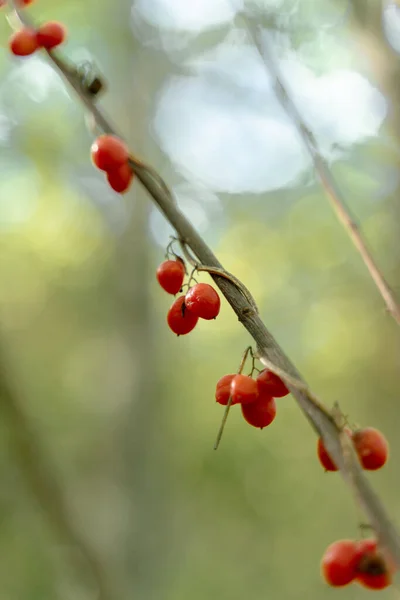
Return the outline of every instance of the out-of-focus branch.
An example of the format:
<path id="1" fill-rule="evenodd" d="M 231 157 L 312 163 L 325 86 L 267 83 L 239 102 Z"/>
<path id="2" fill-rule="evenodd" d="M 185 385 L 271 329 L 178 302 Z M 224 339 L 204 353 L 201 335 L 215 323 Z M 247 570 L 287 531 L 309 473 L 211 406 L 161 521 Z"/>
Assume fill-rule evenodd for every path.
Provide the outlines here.
<path id="1" fill-rule="evenodd" d="M 400 326 L 400 306 L 368 247 L 364 237 L 346 205 L 345 199 L 320 150 L 314 135 L 305 123 L 289 93 L 266 41 L 261 38 L 262 32 L 260 28 L 246 20 L 246 28 L 251 39 L 254 43 L 268 71 L 273 78 L 277 96 L 296 127 L 304 144 L 312 159 L 315 170 L 332 205 L 338 218 L 358 251 L 385 304 L 388 311 Z"/>
<path id="2" fill-rule="evenodd" d="M 6 369 L 6 358 L 3 353 L 0 357 L 0 409 L 8 420 L 9 425 L 16 456 L 22 472 L 37 501 L 59 538 L 74 551 L 78 551 L 77 562 L 77 571 L 82 571 L 82 557 L 91 573 L 93 583 L 97 590 L 99 600 L 115 600 L 101 562 L 77 527 L 71 515 L 62 489 L 42 447 L 40 440 L 34 428 L 19 399 L 18 394 L 8 381 L 12 379 Z"/>
<path id="3" fill-rule="evenodd" d="M 333 415 L 311 392 L 295 367 L 290 361 L 264 324 L 256 310 L 234 282 L 214 272 L 211 276 L 235 312 L 239 320 L 252 337 L 257 346 L 258 355 L 262 363 L 283 378 L 300 407 L 317 433 L 321 436 L 329 453 L 363 509 L 382 544 L 394 562 L 400 567 L 400 537 L 384 506 L 367 481 L 347 435 L 343 433 L 343 424 L 340 416 Z M 199 263 L 218 270 L 223 268 L 212 251 L 187 219 L 178 208 L 168 187 L 155 171 L 132 156 L 130 162 L 130 166 L 155 203 L 176 231 L 180 239 L 198 259 Z M 96 103 L 94 98 L 88 94 L 75 69 L 57 54 L 48 51 L 48 56 L 63 77 L 75 91 L 82 105 L 89 111 L 99 128 L 105 132 L 119 135 Z M 15 0 L 7 0 L 23 23 L 30 24 L 25 15 L 16 5 Z"/>

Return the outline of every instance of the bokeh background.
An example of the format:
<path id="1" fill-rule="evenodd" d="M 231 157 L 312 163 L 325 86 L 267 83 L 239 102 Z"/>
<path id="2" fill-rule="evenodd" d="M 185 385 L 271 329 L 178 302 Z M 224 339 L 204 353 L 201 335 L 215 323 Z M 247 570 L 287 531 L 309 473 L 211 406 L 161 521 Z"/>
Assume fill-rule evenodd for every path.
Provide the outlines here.
<path id="1" fill-rule="evenodd" d="M 4 9 L 0 17 L 0 320 L 1 372 L 13 395 L 3 390 L 0 410 L 0 600 L 90 600 L 98 598 L 98 578 L 103 583 L 102 600 L 262 600 L 328 599 L 334 594 L 358 600 L 370 594 L 356 585 L 335 593 L 320 580 L 319 561 L 326 546 L 339 537 L 357 537 L 363 518 L 339 475 L 324 475 L 315 455 L 316 437 L 291 397 L 279 400 L 277 421 L 261 432 L 244 424 L 239 410 L 232 410 L 220 450 L 212 449 L 223 411 L 214 401 L 215 382 L 236 368 L 244 349 L 251 341 L 225 301 L 217 322 L 203 322 L 187 337 L 175 338 L 164 321 L 171 299 L 156 284 L 155 273 L 172 231 L 137 183 L 124 198 L 111 192 L 88 158 L 93 135 L 86 127 L 82 108 L 41 54 L 22 61 L 8 56 L 9 27 Z M 73 0 L 38 0 L 29 10 L 37 22 L 59 18 L 70 28 L 64 55 L 75 62 L 94 61 L 108 83 L 101 104 L 138 155 L 153 165 L 170 185 L 182 209 L 218 255 L 223 264 L 252 290 L 266 323 L 315 391 L 330 406 L 337 400 L 353 422 L 380 427 L 390 440 L 392 455 L 386 468 L 370 477 L 396 522 L 400 517 L 399 329 L 389 316 L 363 264 L 334 215 L 293 126 L 276 99 L 272 81 L 245 32 L 243 14 L 255 9 L 294 101 L 313 132 L 387 279 L 400 298 L 400 91 L 400 8 L 395 1 L 359 0 Z M 393 588 L 380 595 L 391 599 Z"/>

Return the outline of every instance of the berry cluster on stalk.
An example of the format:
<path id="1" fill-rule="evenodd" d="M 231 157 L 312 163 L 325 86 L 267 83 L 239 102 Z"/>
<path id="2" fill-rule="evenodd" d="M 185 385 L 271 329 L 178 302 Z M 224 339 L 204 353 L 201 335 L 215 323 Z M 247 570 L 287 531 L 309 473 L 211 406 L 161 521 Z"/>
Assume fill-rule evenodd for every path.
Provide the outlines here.
<path id="1" fill-rule="evenodd" d="M 333 543 L 326 549 L 321 562 L 321 572 L 326 582 L 333 587 L 343 587 L 353 582 L 371 590 L 381 590 L 391 585 L 395 569 L 393 565 L 389 564 L 380 548 L 377 540 L 372 538 L 355 541 L 353 540 L 340 540 Z"/>
<path id="2" fill-rule="evenodd" d="M 216 319 L 220 311 L 220 298 L 217 292 L 210 284 L 204 283 L 196 283 L 192 286 L 193 274 L 189 277 L 187 284 L 183 285 L 187 271 L 184 260 L 175 254 L 173 259 L 169 258 L 160 264 L 156 273 L 157 280 L 160 286 L 168 293 L 172 295 L 182 292 L 184 287 L 188 287 L 185 295 L 181 295 L 174 301 L 167 314 L 167 322 L 170 329 L 178 336 L 187 334 L 195 328 L 199 319 L 208 320 Z"/>
<path id="3" fill-rule="evenodd" d="M 37 29 L 27 26 L 22 26 L 12 34 L 9 40 L 9 47 L 11 52 L 16 56 L 22 57 L 31 55 L 41 48 L 51 50 L 62 44 L 65 40 L 67 31 L 65 27 L 62 23 L 55 21 L 51 21 L 43 24 Z M 20 9 L 32 3 L 34 0 L 16 0 Z M 4 0 L 0 0 L 0 7 L 6 6 L 7 2 Z"/>

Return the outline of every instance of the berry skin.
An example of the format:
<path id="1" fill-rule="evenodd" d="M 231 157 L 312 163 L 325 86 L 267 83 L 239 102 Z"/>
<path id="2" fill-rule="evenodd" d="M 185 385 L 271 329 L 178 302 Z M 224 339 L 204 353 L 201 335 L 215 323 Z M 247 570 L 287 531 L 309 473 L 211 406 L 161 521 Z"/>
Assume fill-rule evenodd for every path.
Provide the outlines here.
<path id="1" fill-rule="evenodd" d="M 207 320 L 215 319 L 218 315 L 220 310 L 220 299 L 218 294 L 214 288 L 210 285 L 205 283 L 198 283 L 191 288 L 187 293 L 185 302 L 189 309 L 200 318 Z"/>
<path id="2" fill-rule="evenodd" d="M 118 168 L 107 172 L 107 180 L 111 188 L 118 193 L 122 193 L 127 192 L 129 188 L 133 177 L 133 173 L 128 163 L 124 163 Z"/>
<path id="3" fill-rule="evenodd" d="M 255 402 L 248 404 L 242 404 L 242 413 L 245 420 L 252 426 L 262 429 L 272 423 L 276 415 L 276 404 L 274 398 L 266 395 L 261 395 Z"/>
<path id="4" fill-rule="evenodd" d="M 229 374 L 224 376 L 217 382 L 215 395 L 216 401 L 222 405 L 227 406 L 231 392 L 231 383 L 236 374 Z M 231 404 L 235 404 L 234 403 L 233 399 Z"/>
<path id="5" fill-rule="evenodd" d="M 386 439 L 380 431 L 374 428 L 369 427 L 369 428 L 360 429 L 353 432 L 353 442 L 363 468 L 367 470 L 377 470 L 384 466 L 388 458 L 388 444 Z"/>
<path id="6" fill-rule="evenodd" d="M 198 321 L 198 317 L 192 314 L 190 311 L 186 309 L 185 302 L 185 296 L 179 296 L 174 302 L 168 312 L 167 317 L 167 321 L 170 328 L 176 335 L 185 335 L 194 329 Z"/>
<path id="7" fill-rule="evenodd" d="M 326 582 L 333 587 L 340 587 L 345 586 L 352 582 L 357 577 L 357 566 L 359 559 L 359 555 L 357 543 L 351 540 L 340 540 L 332 544 L 326 549 L 321 562 L 321 572 Z"/>
<path id="8" fill-rule="evenodd" d="M 23 28 L 17 31 L 10 37 L 9 42 L 9 46 L 10 50 L 14 55 L 19 56 L 27 56 L 33 54 L 39 47 L 35 30 L 27 27 L 23 27 Z"/>
<path id="9" fill-rule="evenodd" d="M 37 32 L 37 38 L 39 45 L 49 50 L 54 48 L 64 42 L 66 37 L 66 29 L 64 25 L 56 21 L 48 22 L 40 26 Z"/>
<path id="10" fill-rule="evenodd" d="M 105 134 L 98 137 L 92 145 L 91 152 L 92 160 L 96 167 L 104 171 L 109 172 L 117 169 L 127 162 L 129 157 L 129 151 L 127 146 L 121 139 L 116 136 Z"/>
<path id="11" fill-rule="evenodd" d="M 359 555 L 356 578 L 357 582 L 364 587 L 375 590 L 381 590 L 392 584 L 392 574 L 378 548 L 377 540 L 373 539 L 365 539 L 358 542 L 357 546 Z"/>
<path id="12" fill-rule="evenodd" d="M 249 376 L 240 374 L 237 374 L 231 381 L 230 391 L 232 398 L 232 404 L 246 404 L 254 402 L 258 397 L 258 389 L 256 381 Z"/>
<path id="13" fill-rule="evenodd" d="M 168 293 L 174 295 L 180 291 L 185 277 L 185 270 L 184 263 L 179 259 L 177 260 L 167 260 L 160 264 L 157 270 L 156 275 L 158 281 L 161 287 Z"/>
<path id="14" fill-rule="evenodd" d="M 319 438 L 317 444 L 317 453 L 319 460 L 325 471 L 329 471 L 333 472 L 338 470 L 338 469 L 330 457 L 323 443 L 322 438 Z"/>
<path id="15" fill-rule="evenodd" d="M 267 369 L 265 369 L 257 376 L 257 381 L 259 388 L 260 393 L 263 392 L 273 396 L 273 397 L 277 398 L 285 396 L 289 394 L 289 390 L 281 379 L 275 374 Z"/>

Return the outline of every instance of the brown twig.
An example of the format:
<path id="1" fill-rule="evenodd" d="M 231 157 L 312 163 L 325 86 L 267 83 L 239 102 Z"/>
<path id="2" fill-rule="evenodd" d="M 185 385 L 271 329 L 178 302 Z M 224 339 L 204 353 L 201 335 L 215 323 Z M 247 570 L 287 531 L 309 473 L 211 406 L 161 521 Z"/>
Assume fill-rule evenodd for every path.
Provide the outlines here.
<path id="1" fill-rule="evenodd" d="M 396 300 L 394 294 L 382 273 L 370 251 L 357 223 L 352 217 L 341 192 L 320 150 L 315 137 L 304 121 L 286 88 L 279 70 L 266 41 L 261 39 L 261 30 L 259 26 L 253 25 L 244 16 L 247 31 L 267 69 L 274 79 L 276 94 L 287 113 L 294 123 L 303 142 L 312 159 L 315 170 L 332 205 L 338 218 L 358 251 L 386 306 L 387 310 L 400 326 L 400 306 Z"/>
<path id="2" fill-rule="evenodd" d="M 233 282 L 218 274 L 211 274 L 212 277 L 243 325 L 256 343 L 258 357 L 264 364 L 272 366 L 274 371 L 281 373 L 298 404 L 315 430 L 322 438 L 326 448 L 359 502 L 382 544 L 387 550 L 392 560 L 400 567 L 400 537 L 385 508 L 365 477 L 352 447 L 344 456 L 340 424 L 311 392 L 294 366 L 277 343 L 259 316 Z M 131 159 L 130 166 L 155 203 L 178 234 L 179 239 L 187 246 L 202 265 L 224 270 L 216 257 L 202 238 L 178 208 L 167 186 L 154 170 L 149 168 L 136 159 Z M 81 103 L 90 113 L 100 129 L 104 132 L 118 135 L 116 130 L 96 104 L 93 98 L 89 97 L 81 85 L 76 69 L 72 67 L 57 54 L 48 51 L 48 56 L 63 77 L 75 91 Z M 26 23 L 26 18 L 16 6 L 15 0 L 8 0 L 22 21 Z"/>

